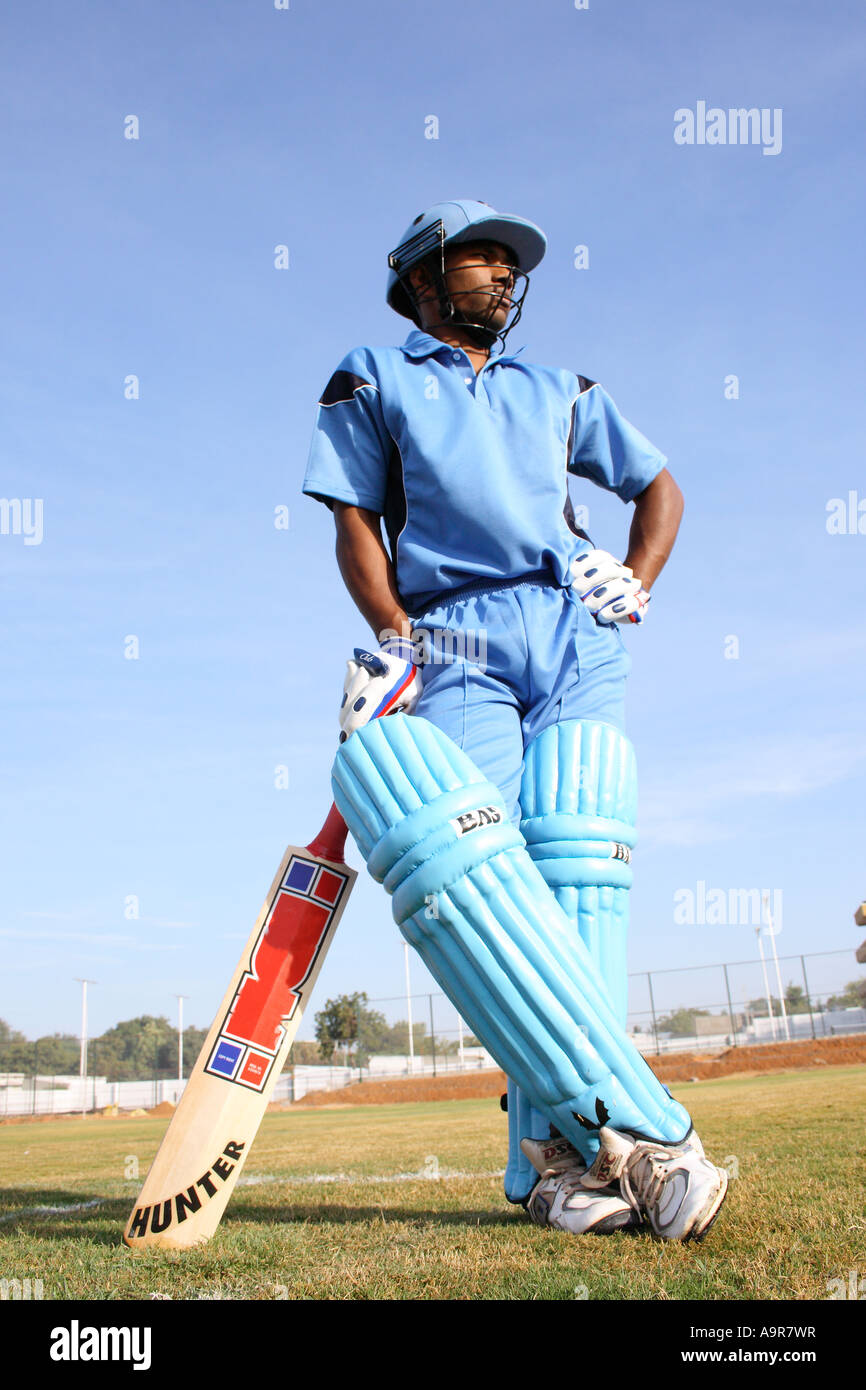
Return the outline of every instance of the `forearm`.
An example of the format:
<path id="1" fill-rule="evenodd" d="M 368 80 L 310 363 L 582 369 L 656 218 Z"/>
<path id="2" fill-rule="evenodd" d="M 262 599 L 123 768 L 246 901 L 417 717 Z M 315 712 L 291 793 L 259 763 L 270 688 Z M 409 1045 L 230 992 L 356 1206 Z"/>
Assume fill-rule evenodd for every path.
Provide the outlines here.
<path id="1" fill-rule="evenodd" d="M 411 625 L 400 600 L 393 567 L 382 542 L 379 517 L 377 513 L 335 502 L 334 512 L 337 529 L 336 553 L 340 571 L 349 594 L 379 640 L 388 632 L 409 636 Z"/>
<path id="2" fill-rule="evenodd" d="M 664 566 L 673 548 L 683 511 L 683 497 L 680 489 L 667 469 L 663 470 L 634 502 L 634 514 L 630 530 L 628 551 L 624 562 L 641 581 L 645 589 L 649 590 Z"/>

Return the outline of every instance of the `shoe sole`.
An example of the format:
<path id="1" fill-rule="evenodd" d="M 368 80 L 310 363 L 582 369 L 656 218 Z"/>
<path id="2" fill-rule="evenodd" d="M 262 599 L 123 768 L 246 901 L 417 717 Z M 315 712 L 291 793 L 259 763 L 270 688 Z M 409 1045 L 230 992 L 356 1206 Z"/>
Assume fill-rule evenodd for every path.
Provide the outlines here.
<path id="1" fill-rule="evenodd" d="M 634 1213 L 621 1213 L 607 1217 L 588 1230 L 585 1234 L 610 1234 L 622 1230 L 638 1229 L 641 1223 Z"/>
<path id="2" fill-rule="evenodd" d="M 728 1176 L 725 1170 L 718 1170 L 724 1179 L 718 1191 L 710 1198 L 702 1211 L 695 1217 L 689 1230 L 684 1234 L 679 1236 L 671 1235 L 656 1229 L 647 1217 L 647 1223 L 655 1238 L 666 1241 L 674 1240 L 680 1243 L 699 1242 L 704 1238 L 717 1218 L 728 1191 Z"/>
<path id="3" fill-rule="evenodd" d="M 720 1170 L 724 1175 L 724 1182 L 721 1189 L 707 1209 L 706 1214 L 696 1221 L 691 1229 L 682 1239 L 682 1243 L 693 1241 L 697 1243 L 701 1242 L 715 1223 L 728 1192 L 728 1175 L 724 1170 Z"/>
<path id="4" fill-rule="evenodd" d="M 618 1213 L 603 1218 L 592 1226 L 583 1231 L 577 1232 L 547 1223 L 547 1228 L 578 1238 L 586 1236 L 606 1235 L 639 1228 L 640 1222 L 634 1220 L 631 1214 Z"/>
<path id="5" fill-rule="evenodd" d="M 642 1224 L 639 1218 L 632 1211 L 627 1212 L 616 1212 L 602 1219 L 582 1232 L 563 1232 L 572 1235 L 602 1235 L 611 1234 L 621 1230 L 638 1229 Z M 552 1225 L 546 1218 L 539 1220 L 527 1204 L 524 1208 L 533 1224 L 546 1229 L 563 1230 L 563 1228 Z"/>

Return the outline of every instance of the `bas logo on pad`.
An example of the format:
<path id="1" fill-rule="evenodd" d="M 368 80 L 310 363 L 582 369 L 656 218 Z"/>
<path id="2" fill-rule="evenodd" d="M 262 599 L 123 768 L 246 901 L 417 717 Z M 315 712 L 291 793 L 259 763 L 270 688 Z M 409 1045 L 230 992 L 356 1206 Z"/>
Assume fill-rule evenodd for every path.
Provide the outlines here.
<path id="1" fill-rule="evenodd" d="M 450 821 L 459 837 L 484 826 L 501 823 L 502 811 L 497 806 L 485 806 L 463 813 Z"/>
<path id="2" fill-rule="evenodd" d="M 204 1071 L 259 1092 L 265 1087 L 285 1032 L 285 1024 L 295 1012 L 305 982 L 309 976 L 348 881 L 347 875 L 295 854 L 290 860 L 272 908 L 255 943 L 245 971 Z"/>

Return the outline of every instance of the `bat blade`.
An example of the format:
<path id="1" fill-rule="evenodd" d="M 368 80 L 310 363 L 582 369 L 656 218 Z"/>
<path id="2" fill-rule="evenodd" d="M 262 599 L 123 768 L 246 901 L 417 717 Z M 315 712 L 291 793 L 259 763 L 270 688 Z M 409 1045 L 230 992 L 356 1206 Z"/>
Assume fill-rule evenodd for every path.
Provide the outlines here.
<path id="1" fill-rule="evenodd" d="M 181 1249 L 206 1241 L 216 1230 L 251 1147 L 357 875 L 342 859 L 347 827 L 333 806 L 321 831 L 309 846 L 288 848 L 141 1191 L 122 1239 L 131 1248 L 159 1247 Z"/>

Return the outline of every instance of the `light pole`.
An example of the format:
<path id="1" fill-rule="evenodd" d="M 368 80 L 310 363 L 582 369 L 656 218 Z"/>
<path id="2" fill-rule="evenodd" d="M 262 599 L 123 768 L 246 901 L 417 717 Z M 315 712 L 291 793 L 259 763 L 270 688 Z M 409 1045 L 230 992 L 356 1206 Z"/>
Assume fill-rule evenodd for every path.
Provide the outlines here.
<path id="1" fill-rule="evenodd" d="M 762 923 L 755 926 L 762 968 L 766 1000 L 768 1007 L 768 1013 L 770 1021 L 772 1038 L 774 1042 L 776 1037 L 775 1017 L 773 1013 L 770 991 L 767 974 L 765 958 L 761 939 Z"/>
<path id="2" fill-rule="evenodd" d="M 409 1036 L 409 1073 L 414 1075 L 414 1048 L 410 976 L 409 947 L 408 941 L 404 941 L 404 954 L 407 1013 Z"/>
<path id="3" fill-rule="evenodd" d="M 87 987 L 89 983 L 97 983 L 96 981 L 75 976 L 76 981 L 82 984 L 82 1009 L 80 1043 L 80 1075 L 82 1091 L 82 1115 L 86 1114 L 86 1091 L 85 1080 L 87 1073 Z"/>
<path id="4" fill-rule="evenodd" d="M 769 904 L 769 893 L 763 893 L 763 901 L 767 922 L 767 928 L 771 941 L 778 987 L 781 1012 L 785 1030 L 786 1040 L 790 1041 L 790 1028 L 785 1004 L 784 993 L 780 973 L 779 962 L 775 942 L 775 930 Z"/>
<path id="5" fill-rule="evenodd" d="M 177 993 L 174 997 L 178 1000 L 178 1079 L 179 1083 L 183 1084 L 183 1000 L 189 997 Z"/>

